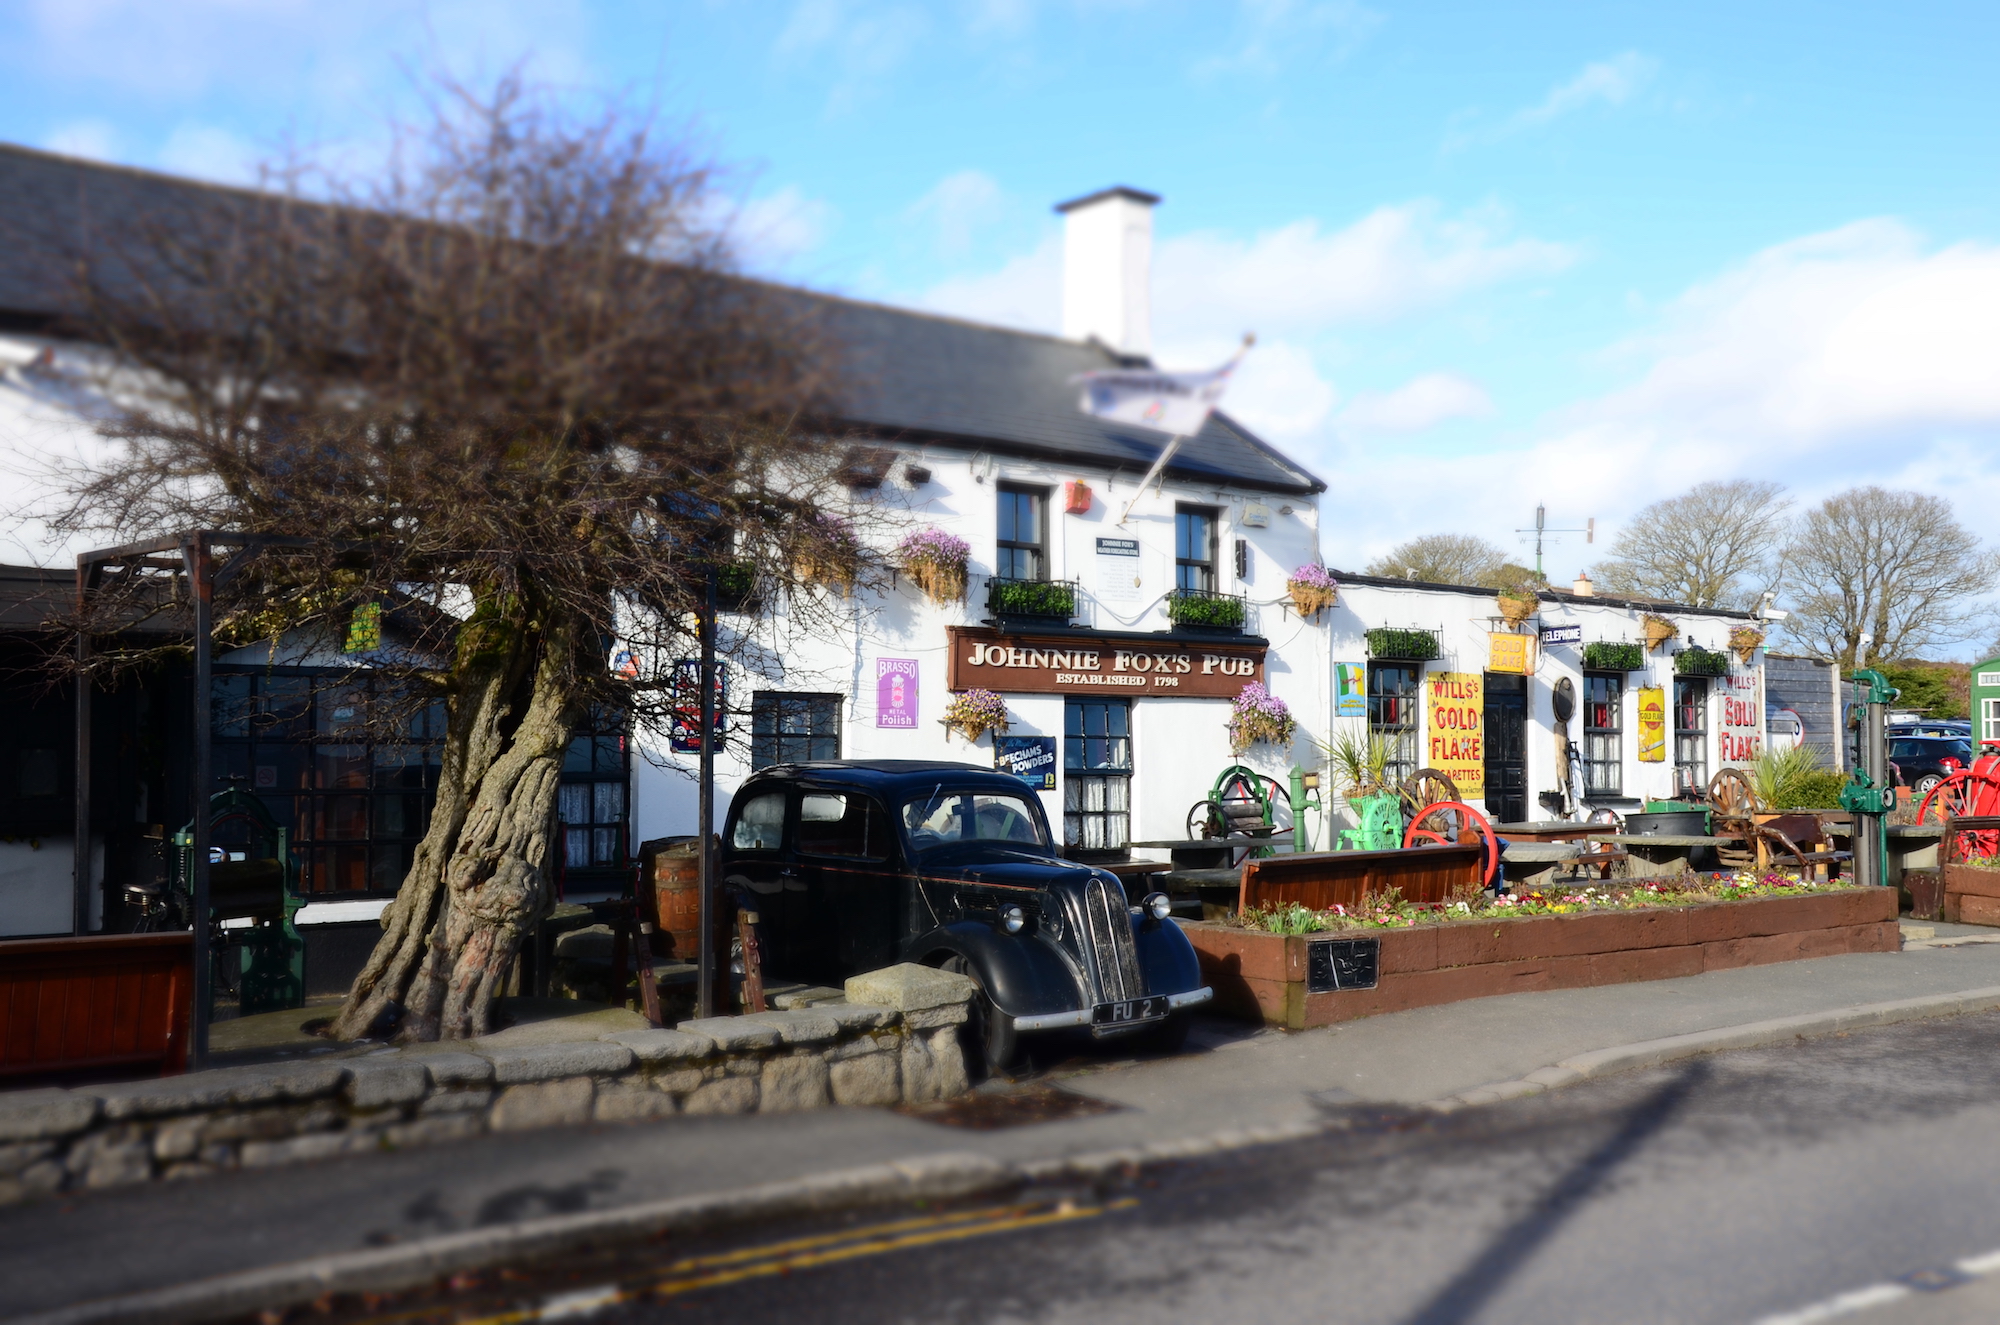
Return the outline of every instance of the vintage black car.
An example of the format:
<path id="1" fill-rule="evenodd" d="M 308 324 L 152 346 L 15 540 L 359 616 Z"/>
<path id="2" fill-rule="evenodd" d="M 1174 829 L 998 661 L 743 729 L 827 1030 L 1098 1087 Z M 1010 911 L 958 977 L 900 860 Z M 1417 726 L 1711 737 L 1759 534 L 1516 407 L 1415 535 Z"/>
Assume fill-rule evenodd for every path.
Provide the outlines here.
<path id="1" fill-rule="evenodd" d="M 1013 775 L 965 764 L 920 761 L 808 762 L 767 768 L 746 781 L 733 798 L 724 835 L 722 880 L 756 910 L 765 969 L 772 976 L 838 987 L 846 977 L 903 961 L 935 966 L 968 974 L 982 990 L 969 1029 L 991 1070 L 1014 1062 L 1024 1034 L 1079 1028 L 1099 1038 L 1137 1034 L 1163 1047 L 1177 1047 L 1187 1030 L 1187 1010 L 1210 999 L 1192 945 L 1170 917 L 1167 896 L 1154 892 L 1133 907 L 1115 873 L 1063 859 L 1054 844 L 1038 797 Z"/>

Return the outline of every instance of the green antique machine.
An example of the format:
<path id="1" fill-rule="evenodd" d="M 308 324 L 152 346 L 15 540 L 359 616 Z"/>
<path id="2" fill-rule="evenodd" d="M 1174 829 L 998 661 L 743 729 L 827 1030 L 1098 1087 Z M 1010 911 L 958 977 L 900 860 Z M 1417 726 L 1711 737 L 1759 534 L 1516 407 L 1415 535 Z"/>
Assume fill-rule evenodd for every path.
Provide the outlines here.
<path id="1" fill-rule="evenodd" d="M 215 985 L 236 985 L 243 1015 L 300 1007 L 305 1003 L 305 951 L 293 920 L 303 903 L 286 829 L 276 823 L 260 799 L 234 786 L 210 797 L 209 881 L 210 915 L 201 922 L 221 926 L 211 946 L 217 964 Z M 192 823 L 172 837 L 175 887 L 181 899 L 193 897 Z M 236 956 L 234 973 L 224 966 L 231 951 Z"/>
<path id="2" fill-rule="evenodd" d="M 1853 877 L 1864 886 L 1879 886 L 1887 883 L 1885 819 L 1896 806 L 1897 797 L 1893 772 L 1887 767 L 1886 710 L 1901 694 L 1878 670 L 1863 668 L 1852 673 L 1853 699 L 1852 715 L 1859 730 L 1859 758 L 1839 796 L 1840 806 L 1855 816 Z"/>

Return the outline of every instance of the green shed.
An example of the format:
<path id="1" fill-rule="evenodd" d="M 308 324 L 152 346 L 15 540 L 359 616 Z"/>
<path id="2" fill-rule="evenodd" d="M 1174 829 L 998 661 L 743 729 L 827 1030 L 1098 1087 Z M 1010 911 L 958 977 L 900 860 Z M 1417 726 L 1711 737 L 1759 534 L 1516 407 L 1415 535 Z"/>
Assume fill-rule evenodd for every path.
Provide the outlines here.
<path id="1" fill-rule="evenodd" d="M 1977 662 L 1971 667 L 1970 713 L 1975 741 L 1980 745 L 2000 745 L 2000 657 Z"/>

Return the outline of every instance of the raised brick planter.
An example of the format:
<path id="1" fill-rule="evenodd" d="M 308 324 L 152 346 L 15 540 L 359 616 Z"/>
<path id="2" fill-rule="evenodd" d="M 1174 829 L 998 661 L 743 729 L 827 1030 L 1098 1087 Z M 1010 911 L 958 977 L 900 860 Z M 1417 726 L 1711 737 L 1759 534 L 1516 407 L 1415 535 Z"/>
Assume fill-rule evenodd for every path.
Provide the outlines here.
<path id="1" fill-rule="evenodd" d="M 1203 922 L 1184 923 L 1221 1011 L 1300 1029 L 1406 1009 L 1529 990 L 1589 987 L 1693 975 L 1708 971 L 1846 953 L 1898 950 L 1897 892 L 1888 888 L 1859 888 L 1817 894 L 1578 915 L 1534 916 L 1339 932 L 1333 935 L 1283 936 Z M 1327 938 L 1379 938 L 1379 981 L 1374 988 L 1307 993 L 1307 944 Z"/>
<path id="2" fill-rule="evenodd" d="M 1944 888 L 1943 919 L 1948 922 L 1995 926 L 2000 926 L 2000 871 L 1961 864 L 1946 864 L 1942 868 Z"/>

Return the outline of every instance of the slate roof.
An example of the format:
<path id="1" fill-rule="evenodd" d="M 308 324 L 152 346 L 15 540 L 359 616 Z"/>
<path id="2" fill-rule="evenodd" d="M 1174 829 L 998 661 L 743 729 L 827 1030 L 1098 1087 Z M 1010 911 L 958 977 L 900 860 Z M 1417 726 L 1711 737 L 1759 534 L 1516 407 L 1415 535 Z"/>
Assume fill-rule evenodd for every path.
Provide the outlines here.
<path id="1" fill-rule="evenodd" d="M 1122 366 L 1118 356 L 1097 342 L 1082 343 L 799 290 L 831 340 L 846 353 L 838 421 L 886 439 L 936 443 L 1142 471 L 1151 465 L 1166 439 L 1159 433 L 1107 424 L 1081 413 L 1070 377 L 1087 370 Z M 33 330 L 74 311 L 64 285 L 65 255 L 78 249 L 92 232 L 104 233 L 126 218 L 252 199 L 254 194 L 150 172 L 75 159 L 0 143 L 0 325 Z M 1326 485 L 1226 415 L 1218 413 L 1180 448 L 1168 470 L 1185 478 L 1284 493 L 1315 494 Z"/>

